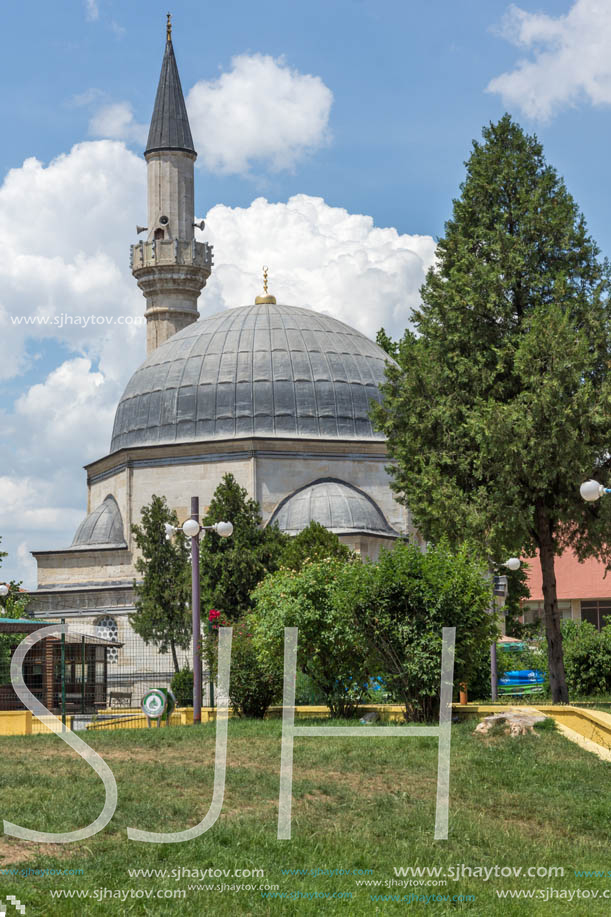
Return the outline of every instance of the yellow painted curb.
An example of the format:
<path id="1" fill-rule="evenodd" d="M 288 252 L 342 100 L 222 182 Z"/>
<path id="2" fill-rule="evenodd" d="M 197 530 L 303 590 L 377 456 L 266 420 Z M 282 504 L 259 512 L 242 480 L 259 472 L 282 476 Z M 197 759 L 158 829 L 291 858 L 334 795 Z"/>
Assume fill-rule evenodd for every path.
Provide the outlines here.
<path id="1" fill-rule="evenodd" d="M 585 750 L 590 752 L 596 755 L 603 760 L 611 762 L 611 749 L 602 746 L 580 734 L 562 723 L 557 722 L 556 724 L 559 731 L 568 739 L 581 747 Z"/>

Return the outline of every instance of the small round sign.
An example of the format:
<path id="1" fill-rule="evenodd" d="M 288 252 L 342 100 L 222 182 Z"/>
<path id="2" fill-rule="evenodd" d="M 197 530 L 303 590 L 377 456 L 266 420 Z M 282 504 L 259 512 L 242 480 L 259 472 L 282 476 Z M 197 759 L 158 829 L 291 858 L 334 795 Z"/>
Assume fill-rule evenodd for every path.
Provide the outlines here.
<path id="1" fill-rule="evenodd" d="M 167 726 L 171 714 L 175 708 L 176 704 L 175 698 L 173 692 L 169 689 L 153 689 L 146 693 L 142 699 L 141 704 L 141 708 L 150 724 L 151 719 L 157 720 L 159 726 L 161 719 L 165 719 Z"/>

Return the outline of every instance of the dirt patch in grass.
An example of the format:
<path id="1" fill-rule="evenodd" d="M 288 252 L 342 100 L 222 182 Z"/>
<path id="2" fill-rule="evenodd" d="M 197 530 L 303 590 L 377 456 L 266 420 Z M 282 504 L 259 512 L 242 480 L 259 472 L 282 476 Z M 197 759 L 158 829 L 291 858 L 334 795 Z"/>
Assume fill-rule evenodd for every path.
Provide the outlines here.
<path id="1" fill-rule="evenodd" d="M 36 855 L 37 851 L 32 845 L 24 845 L 17 842 L 11 842 L 0 839 L 0 865 L 5 866 L 16 865 L 27 861 L 31 859 Z"/>
<path id="2" fill-rule="evenodd" d="M 17 840 L 8 840 L 4 839 L 0 841 L 0 865 L 3 867 L 18 865 L 39 857 L 43 855 L 49 857 L 64 858 L 72 852 L 67 850 L 65 845 L 52 844 L 38 845 L 32 844 Z"/>

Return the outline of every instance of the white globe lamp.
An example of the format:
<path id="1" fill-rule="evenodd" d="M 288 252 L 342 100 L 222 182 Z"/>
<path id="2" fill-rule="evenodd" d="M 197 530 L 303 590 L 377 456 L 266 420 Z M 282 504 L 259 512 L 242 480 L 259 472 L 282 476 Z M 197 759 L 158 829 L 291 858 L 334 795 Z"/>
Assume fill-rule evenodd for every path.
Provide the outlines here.
<path id="1" fill-rule="evenodd" d="M 233 527 L 232 523 L 228 522 L 218 522 L 215 527 L 217 534 L 221 537 L 225 538 L 230 537 L 233 533 Z"/>
<path id="2" fill-rule="evenodd" d="M 580 489 L 581 498 L 588 502 L 595 502 L 602 496 L 605 491 L 604 487 L 594 480 L 591 479 L 581 484 Z"/>
<path id="3" fill-rule="evenodd" d="M 184 522 L 182 529 L 185 535 L 192 538 L 197 537 L 200 531 L 200 525 L 195 519 L 189 519 Z"/>

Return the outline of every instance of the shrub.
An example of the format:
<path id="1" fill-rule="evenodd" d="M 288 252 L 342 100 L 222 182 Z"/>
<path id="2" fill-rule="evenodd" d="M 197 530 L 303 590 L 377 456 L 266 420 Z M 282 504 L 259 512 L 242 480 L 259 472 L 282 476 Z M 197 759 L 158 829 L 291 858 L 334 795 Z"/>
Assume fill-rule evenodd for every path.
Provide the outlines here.
<path id="1" fill-rule="evenodd" d="M 188 668 L 184 668 L 175 673 L 171 681 L 171 688 L 176 698 L 176 702 L 179 707 L 191 706 L 193 702 L 193 671 Z"/>
<path id="2" fill-rule="evenodd" d="M 357 641 L 369 649 L 371 667 L 380 672 L 393 695 L 400 698 L 404 705 L 407 719 L 428 720 L 438 715 L 443 627 L 456 627 L 454 682 L 469 682 L 475 667 L 497 632 L 494 619 L 490 613 L 491 589 L 483 575 L 484 563 L 467 545 L 454 553 L 444 544 L 430 548 L 424 553 L 415 545 L 397 544 L 392 551 L 383 551 L 376 563 L 351 565 L 336 595 L 352 618 Z"/>
<path id="3" fill-rule="evenodd" d="M 337 600 L 347 569 L 361 565 L 359 561 L 328 558 L 314 563 L 305 563 L 299 571 L 283 568 L 265 579 L 254 592 L 255 612 L 253 619 L 254 642 L 262 664 L 268 672 L 282 671 L 284 654 L 284 627 L 298 627 L 297 668 L 306 674 L 324 698 L 334 716 L 347 717 L 354 715 L 369 687 L 367 652 L 355 628 L 352 608 Z"/>
<path id="4" fill-rule="evenodd" d="M 605 628 L 599 633 L 591 623 L 585 621 L 577 622 L 565 619 L 562 624 L 564 659 L 567 682 L 570 691 L 579 695 L 602 694 L 611 691 L 611 632 L 611 628 Z"/>
<path id="5" fill-rule="evenodd" d="M 283 680 L 282 668 L 262 667 L 253 644 L 251 616 L 247 615 L 237 622 L 230 622 L 221 617 L 216 618 L 211 628 L 212 632 L 205 643 L 204 654 L 210 670 L 215 678 L 218 670 L 218 644 L 217 635 L 219 626 L 233 626 L 229 695 L 232 706 L 237 715 L 252 718 L 262 719 L 270 705 L 281 697 Z"/>
<path id="6" fill-rule="evenodd" d="M 298 670 L 296 676 L 296 683 L 295 704 L 298 706 L 305 705 L 321 705 L 325 704 L 326 700 L 324 695 L 310 677 L 303 672 Z"/>

